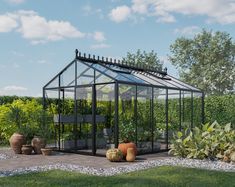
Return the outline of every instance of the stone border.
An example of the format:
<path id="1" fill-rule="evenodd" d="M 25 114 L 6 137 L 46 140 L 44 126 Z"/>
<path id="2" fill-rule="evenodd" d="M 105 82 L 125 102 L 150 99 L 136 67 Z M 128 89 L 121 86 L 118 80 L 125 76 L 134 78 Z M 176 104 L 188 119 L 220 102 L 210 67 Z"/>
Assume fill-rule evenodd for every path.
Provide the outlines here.
<path id="1" fill-rule="evenodd" d="M 19 168 L 14 170 L 4 171 L 0 171 L 0 177 L 4 177 L 22 174 L 25 174 L 33 172 L 39 172 L 53 170 L 57 170 L 57 169 L 65 171 L 72 171 L 81 173 L 86 174 L 100 176 L 111 176 L 119 174 L 142 170 L 155 167 L 164 166 L 180 166 L 190 168 L 194 168 L 210 170 L 218 171 L 231 172 L 235 172 L 235 164 L 222 162 L 223 161 L 216 161 L 202 160 L 190 159 L 172 158 L 168 158 L 170 159 L 156 160 L 143 162 L 139 163 L 135 163 L 131 165 L 112 167 L 107 169 L 101 168 L 96 168 L 92 167 L 75 165 L 71 164 L 52 164 L 40 166 L 36 166 L 23 168 Z"/>

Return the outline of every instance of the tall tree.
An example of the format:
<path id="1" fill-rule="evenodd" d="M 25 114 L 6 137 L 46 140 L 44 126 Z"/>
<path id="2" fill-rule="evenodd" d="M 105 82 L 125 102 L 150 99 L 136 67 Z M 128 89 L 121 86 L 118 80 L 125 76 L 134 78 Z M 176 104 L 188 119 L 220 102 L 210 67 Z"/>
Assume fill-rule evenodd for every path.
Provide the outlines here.
<path id="1" fill-rule="evenodd" d="M 163 63 L 160 61 L 157 55 L 157 53 L 152 50 L 152 51 L 148 53 L 149 52 L 144 51 L 142 52 L 139 48 L 136 53 L 132 53 L 128 52 L 126 57 L 124 58 L 127 63 L 127 64 L 131 65 L 132 64 L 137 65 L 148 66 L 155 69 L 160 70 L 162 70 Z"/>
<path id="2" fill-rule="evenodd" d="M 210 31 L 202 30 L 202 32 L 196 35 L 191 39 L 183 37 L 177 39 L 170 47 L 171 54 L 169 58 L 173 65 L 179 70 L 180 78 L 185 81 L 204 90 L 206 94 L 215 94 L 219 95 L 230 92 L 235 89 L 235 44 L 231 37 L 228 33 L 224 32 L 215 32 Z"/>

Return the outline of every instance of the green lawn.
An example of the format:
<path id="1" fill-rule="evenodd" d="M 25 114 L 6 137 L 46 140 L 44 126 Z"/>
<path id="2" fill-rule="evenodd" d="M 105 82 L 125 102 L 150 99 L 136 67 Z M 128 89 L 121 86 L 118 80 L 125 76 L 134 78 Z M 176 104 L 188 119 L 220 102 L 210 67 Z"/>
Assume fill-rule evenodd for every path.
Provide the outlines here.
<path id="1" fill-rule="evenodd" d="M 0 186 L 12 186 L 16 187 L 31 186 L 35 187 L 37 186 L 44 187 L 51 186 L 55 187 L 62 186 L 83 186 L 81 187 L 90 186 L 106 186 L 110 187 L 115 186 L 124 186 L 128 187 L 135 186 L 133 187 L 142 186 L 164 186 L 168 187 L 175 186 L 179 186 L 212 187 L 230 187 L 235 186 L 235 173 L 231 173 L 219 172 L 185 168 L 179 167 L 173 167 L 163 166 L 165 167 L 160 167 L 137 172 L 109 177 L 101 177 L 85 175 L 77 173 L 72 172 L 68 172 L 56 170 L 47 172 L 37 173 L 33 173 L 25 175 L 19 175 L 17 176 L 0 178 Z"/>

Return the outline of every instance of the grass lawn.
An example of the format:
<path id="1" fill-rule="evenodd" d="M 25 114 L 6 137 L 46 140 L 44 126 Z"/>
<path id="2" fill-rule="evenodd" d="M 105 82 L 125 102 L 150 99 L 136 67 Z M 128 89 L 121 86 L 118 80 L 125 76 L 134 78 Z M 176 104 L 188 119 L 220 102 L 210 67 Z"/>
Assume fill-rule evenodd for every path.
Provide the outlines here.
<path id="1" fill-rule="evenodd" d="M 142 186 L 164 186 L 168 187 L 175 186 L 179 186 L 212 187 L 230 187 L 235 186 L 235 173 L 230 173 L 210 171 L 195 169 L 191 169 L 179 167 L 174 167 L 165 166 L 136 172 L 109 177 L 102 177 L 86 175 L 72 172 L 68 172 L 57 170 L 50 171 L 48 172 L 34 173 L 9 177 L 0 178 L 0 186 L 12 186 L 16 187 L 31 186 L 35 187 L 37 186 L 44 187 L 51 186 L 55 187 L 60 186 L 102 186 L 102 187 L 106 186 L 110 187 L 115 186 L 124 186 L 128 187 L 135 186 L 133 187 Z"/>

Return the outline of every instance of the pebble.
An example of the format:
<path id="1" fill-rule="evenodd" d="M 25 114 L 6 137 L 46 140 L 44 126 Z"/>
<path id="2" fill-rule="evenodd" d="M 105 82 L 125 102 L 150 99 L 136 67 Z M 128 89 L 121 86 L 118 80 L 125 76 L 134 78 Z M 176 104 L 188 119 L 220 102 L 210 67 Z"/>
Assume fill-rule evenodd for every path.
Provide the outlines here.
<path id="1" fill-rule="evenodd" d="M 103 168 L 96 168 L 92 167 L 75 165 L 71 164 L 66 164 L 60 163 L 56 164 L 52 164 L 41 166 L 36 166 L 23 168 L 19 168 L 15 170 L 5 171 L 0 171 L 0 177 L 4 177 L 22 174 L 25 174 L 33 172 L 40 172 L 52 170 L 58 170 L 78 172 L 80 173 L 99 176 L 111 176 L 119 174 L 142 170 L 156 167 L 165 166 L 180 166 L 190 168 L 194 168 L 210 170 L 230 172 L 235 172 L 235 164 L 231 163 L 227 163 L 220 161 L 201 160 L 193 159 L 187 159 L 172 157 L 173 158 L 169 158 L 160 160 L 154 160 L 134 163 L 131 165 L 112 167 L 107 169 Z M 0 154 L 0 159 L 5 158 L 3 154 Z"/>

